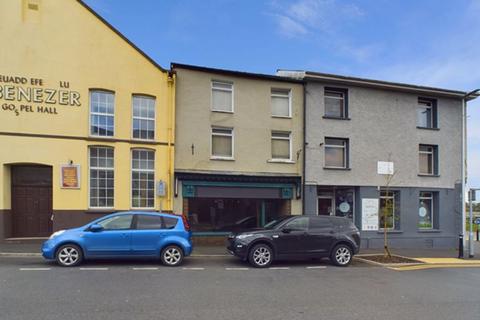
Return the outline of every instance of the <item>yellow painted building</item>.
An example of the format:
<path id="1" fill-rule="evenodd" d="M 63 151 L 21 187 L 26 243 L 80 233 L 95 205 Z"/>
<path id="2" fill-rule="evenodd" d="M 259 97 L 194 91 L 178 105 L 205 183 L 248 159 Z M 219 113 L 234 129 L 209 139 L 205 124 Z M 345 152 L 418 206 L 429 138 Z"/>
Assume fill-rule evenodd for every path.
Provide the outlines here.
<path id="1" fill-rule="evenodd" d="M 159 66 L 81 1 L 71 0 L 10 0 L 0 2 L 0 9 L 2 49 L 0 55 L 0 182 L 0 238 L 46 236 L 54 230 L 79 225 L 109 212 L 132 209 L 172 211 L 172 194 L 175 82 L 174 76 Z"/>

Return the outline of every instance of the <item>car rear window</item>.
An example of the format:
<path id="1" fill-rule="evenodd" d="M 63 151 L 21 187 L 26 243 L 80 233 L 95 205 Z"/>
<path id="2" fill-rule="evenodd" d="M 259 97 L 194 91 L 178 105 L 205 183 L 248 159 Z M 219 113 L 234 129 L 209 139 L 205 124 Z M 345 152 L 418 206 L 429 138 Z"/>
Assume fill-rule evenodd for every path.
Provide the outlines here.
<path id="1" fill-rule="evenodd" d="M 145 215 L 138 215 L 137 218 L 137 229 L 144 230 L 158 229 L 162 229 L 162 221 L 161 216 Z"/>
<path id="2" fill-rule="evenodd" d="M 310 217 L 310 221 L 309 226 L 310 229 L 318 229 L 329 228 L 333 227 L 332 223 L 329 218 L 325 217 Z"/>
<path id="3" fill-rule="evenodd" d="M 175 228 L 176 224 L 177 224 L 178 220 L 177 218 L 167 217 L 163 217 L 163 220 L 165 225 L 165 229 L 171 229 Z"/>

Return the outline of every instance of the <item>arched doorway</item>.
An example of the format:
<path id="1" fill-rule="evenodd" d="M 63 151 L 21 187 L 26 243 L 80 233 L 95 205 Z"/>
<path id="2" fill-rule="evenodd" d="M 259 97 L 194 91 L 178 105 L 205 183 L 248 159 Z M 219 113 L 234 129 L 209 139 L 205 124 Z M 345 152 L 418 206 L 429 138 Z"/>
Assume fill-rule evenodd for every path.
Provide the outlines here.
<path id="1" fill-rule="evenodd" d="M 25 165 L 15 165 L 11 166 L 11 181 L 12 213 L 13 237 L 45 237 L 50 235 L 52 231 L 52 223 L 51 219 L 52 209 L 52 167 L 39 165 Z"/>

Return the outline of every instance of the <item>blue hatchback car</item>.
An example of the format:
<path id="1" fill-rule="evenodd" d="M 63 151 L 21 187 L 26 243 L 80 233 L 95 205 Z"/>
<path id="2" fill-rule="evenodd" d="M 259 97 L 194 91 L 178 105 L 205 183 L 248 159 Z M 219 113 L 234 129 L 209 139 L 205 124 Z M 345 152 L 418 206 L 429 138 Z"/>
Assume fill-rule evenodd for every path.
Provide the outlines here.
<path id="1" fill-rule="evenodd" d="M 56 260 L 59 265 L 69 267 L 78 265 L 85 259 L 112 258 L 159 257 L 165 266 L 176 266 L 181 264 L 184 257 L 190 255 L 192 251 L 191 234 L 189 224 L 183 216 L 163 213 L 131 212 L 116 213 L 105 216 L 78 228 L 57 231 L 43 244 L 42 251 L 43 257 L 50 260 Z"/>

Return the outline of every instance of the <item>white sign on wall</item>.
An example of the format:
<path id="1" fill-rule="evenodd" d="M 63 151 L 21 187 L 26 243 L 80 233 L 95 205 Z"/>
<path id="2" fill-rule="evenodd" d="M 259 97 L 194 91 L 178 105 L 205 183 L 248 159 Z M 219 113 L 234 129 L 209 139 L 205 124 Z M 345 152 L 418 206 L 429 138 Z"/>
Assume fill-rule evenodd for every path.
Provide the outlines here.
<path id="1" fill-rule="evenodd" d="M 379 227 L 378 223 L 379 209 L 379 200 L 376 198 L 362 198 L 362 230 L 367 231 L 376 231 Z"/>
<path id="2" fill-rule="evenodd" d="M 377 172 L 378 174 L 389 175 L 393 175 L 394 173 L 394 164 L 393 162 L 379 161 L 377 163 Z"/>

